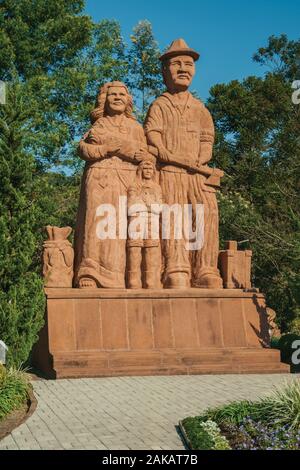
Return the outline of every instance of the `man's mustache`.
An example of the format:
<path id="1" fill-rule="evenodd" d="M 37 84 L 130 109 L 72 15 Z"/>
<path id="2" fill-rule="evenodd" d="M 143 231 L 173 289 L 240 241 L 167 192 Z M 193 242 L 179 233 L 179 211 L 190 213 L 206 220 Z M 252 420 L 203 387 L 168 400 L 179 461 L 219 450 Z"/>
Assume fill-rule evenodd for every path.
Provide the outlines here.
<path id="1" fill-rule="evenodd" d="M 190 78 L 191 76 L 192 75 L 188 72 L 179 72 L 181 71 L 177 72 L 177 76 L 183 76 L 187 78 Z"/>

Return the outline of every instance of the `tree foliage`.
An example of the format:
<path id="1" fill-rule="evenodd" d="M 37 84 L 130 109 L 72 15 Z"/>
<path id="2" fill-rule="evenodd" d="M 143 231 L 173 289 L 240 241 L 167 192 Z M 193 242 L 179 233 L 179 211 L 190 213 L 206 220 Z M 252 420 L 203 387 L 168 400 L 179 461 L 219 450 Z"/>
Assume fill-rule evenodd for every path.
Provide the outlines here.
<path id="1" fill-rule="evenodd" d="M 43 322 L 44 308 L 44 297 L 40 275 L 40 259 L 44 225 L 74 225 L 79 187 L 79 178 L 75 171 L 79 160 L 74 149 L 76 140 L 87 129 L 89 112 L 93 104 L 98 87 L 107 80 L 121 79 L 126 70 L 123 44 L 118 23 L 106 20 L 96 24 L 87 16 L 83 14 L 84 1 L 42 0 L 0 0 L 0 39 L 5 51 L 0 58 L 0 78 L 7 82 L 7 103 L 0 106 L 0 172 L 1 178 L 0 197 L 0 337 L 9 345 L 9 361 L 19 365 L 26 360 Z"/>
<path id="2" fill-rule="evenodd" d="M 9 348 L 8 353 L 9 362 L 18 365 L 26 360 L 33 344 L 43 323 L 44 305 L 44 297 L 41 280 L 33 264 L 37 249 L 35 232 L 32 230 L 38 225 L 39 215 L 38 205 L 34 193 L 34 175 L 36 170 L 34 157 L 24 153 L 22 143 L 25 134 L 23 124 L 28 116 L 28 111 L 19 97 L 19 85 L 15 85 L 9 88 L 8 99 L 9 104 L 0 107 L 0 173 L 1 177 L 0 194 L 0 331 L 1 339 L 5 341 Z"/>
<path id="3" fill-rule="evenodd" d="M 5 339 L 10 347 L 10 359 L 16 363 L 25 362 L 42 322 L 44 304 L 40 274 L 40 259 L 43 237 L 43 228 L 46 224 L 74 226 L 78 201 L 80 177 L 82 164 L 76 153 L 77 142 L 89 125 L 89 114 L 94 104 L 96 94 L 101 85 L 107 81 L 116 80 L 131 81 L 128 74 L 129 66 L 140 53 L 141 47 L 130 51 L 126 49 L 118 22 L 104 19 L 97 23 L 84 13 L 84 1 L 58 0 L 0 0 L 0 39 L 1 43 L 0 78 L 8 83 L 7 104 L 1 105 L 0 150 L 1 165 L 0 170 L 2 183 L 1 194 L 0 235 L 1 239 L 0 284 L 0 327 L 1 339 Z M 131 82 L 135 89 L 146 95 L 160 79 L 153 57 L 158 54 L 158 48 L 151 50 L 155 46 L 150 24 L 140 24 L 134 33 L 145 49 L 146 59 L 144 63 L 147 70 L 143 84 Z M 142 70 L 135 69 L 134 74 Z"/>
<path id="4" fill-rule="evenodd" d="M 151 101 L 160 94 L 163 88 L 163 82 L 161 77 L 159 60 L 160 52 L 158 44 L 154 38 L 151 24 L 145 20 L 139 22 L 134 28 L 131 37 L 131 46 L 128 52 L 128 70 L 129 72 L 128 83 L 136 98 L 137 108 L 137 115 L 141 122 L 144 120 Z"/>
<path id="5" fill-rule="evenodd" d="M 0 29 L 6 52 L 0 63 L 0 76 L 2 80 L 21 80 L 23 84 L 23 98 L 26 102 L 26 106 L 32 110 L 31 115 L 26 123 L 32 131 L 24 145 L 29 151 L 33 152 L 39 165 L 43 171 L 57 166 L 60 170 L 69 166 L 73 171 L 79 160 L 74 158 L 74 144 L 87 127 L 89 112 L 95 99 L 98 87 L 107 80 L 120 79 L 126 74 L 126 63 L 124 53 L 124 47 L 119 24 L 115 21 L 104 20 L 95 24 L 90 17 L 82 14 L 84 2 L 67 0 L 3 0 L 0 4 Z"/>
<path id="6" fill-rule="evenodd" d="M 221 210 L 221 233 L 223 239 L 231 237 L 241 241 L 248 240 L 244 246 L 253 248 L 254 254 L 254 283 L 267 294 L 268 303 L 277 311 L 279 323 L 283 329 L 298 329 L 300 312 L 300 239 L 299 235 L 300 217 L 300 107 L 292 103 L 292 83 L 297 77 L 300 41 L 289 41 L 286 35 L 271 37 L 266 47 L 260 49 L 254 56 L 254 60 L 267 68 L 264 77 L 249 77 L 241 82 L 234 81 L 212 87 L 209 105 L 216 124 L 218 137 L 215 152 L 215 159 L 218 165 L 226 171 L 226 177 L 220 198 Z"/>

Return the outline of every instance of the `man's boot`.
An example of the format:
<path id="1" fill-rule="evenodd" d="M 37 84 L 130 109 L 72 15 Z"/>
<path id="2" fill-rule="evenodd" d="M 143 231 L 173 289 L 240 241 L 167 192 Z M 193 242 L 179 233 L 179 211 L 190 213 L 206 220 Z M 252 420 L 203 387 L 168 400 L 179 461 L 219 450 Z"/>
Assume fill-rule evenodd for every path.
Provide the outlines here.
<path id="1" fill-rule="evenodd" d="M 141 276 L 141 272 L 139 271 L 128 271 L 127 274 L 127 278 L 128 280 L 127 285 L 128 283 L 128 288 L 133 289 L 138 289 L 142 288 Z"/>
<path id="2" fill-rule="evenodd" d="M 181 289 L 191 288 L 190 287 L 190 277 L 188 273 L 186 272 L 175 272 L 168 274 L 165 285 L 166 288 Z"/>
<path id="3" fill-rule="evenodd" d="M 160 270 L 158 267 L 156 270 L 146 271 L 144 272 L 145 280 L 144 278 L 145 288 L 150 289 L 157 289 L 161 288 L 160 274 Z"/>
<path id="4" fill-rule="evenodd" d="M 141 265 L 142 257 L 141 248 L 137 246 L 128 246 L 127 249 L 127 287 L 130 289 L 138 289 L 142 288 L 141 271 Z"/>
<path id="5" fill-rule="evenodd" d="M 207 289 L 223 289 L 223 281 L 220 275 L 219 270 L 215 270 L 207 268 L 202 268 L 204 269 L 201 269 L 198 277 L 194 282 L 194 287 L 202 288 Z"/>

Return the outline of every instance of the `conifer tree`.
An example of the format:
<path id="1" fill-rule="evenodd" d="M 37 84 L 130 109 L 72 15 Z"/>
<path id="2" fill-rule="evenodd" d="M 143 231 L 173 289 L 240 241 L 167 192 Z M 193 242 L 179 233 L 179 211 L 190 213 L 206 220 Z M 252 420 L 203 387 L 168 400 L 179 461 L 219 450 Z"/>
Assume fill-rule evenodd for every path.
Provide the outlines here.
<path id="1" fill-rule="evenodd" d="M 160 71 L 160 63 L 159 59 L 160 53 L 157 42 L 154 37 L 151 24 L 146 20 L 139 22 L 134 28 L 131 37 L 132 45 L 128 52 L 128 62 L 129 70 L 128 83 L 132 91 L 135 98 L 136 113 L 139 120 L 143 122 L 150 104 L 153 99 L 160 94 L 163 88 L 163 83 Z"/>
<path id="2" fill-rule="evenodd" d="M 261 77 L 248 77 L 241 81 L 235 80 L 227 84 L 218 84 L 211 88 L 211 96 L 208 103 L 216 124 L 217 140 L 214 150 L 214 162 L 226 171 L 220 196 L 221 232 L 222 240 L 230 238 L 244 242 L 241 247 L 253 249 L 254 284 L 266 294 L 268 305 L 276 310 L 278 322 L 283 331 L 300 332 L 300 239 L 299 235 L 300 219 L 300 105 L 293 103 L 292 96 L 293 92 L 292 83 L 300 78 L 299 69 L 300 40 L 289 40 L 285 34 L 277 37 L 271 36 L 266 46 L 259 49 L 253 59 L 265 68 L 265 74 Z"/>
<path id="3" fill-rule="evenodd" d="M 34 230 L 37 224 L 38 209 L 33 190 L 33 178 L 35 171 L 35 161 L 33 156 L 24 151 L 23 147 L 24 131 L 23 126 L 28 116 L 28 111 L 24 105 L 22 98 L 22 84 L 16 84 L 7 90 L 6 99 L 6 104 L 0 105 L 0 173 L 1 177 L 0 192 L 0 338 L 5 341 L 8 347 L 9 364 L 20 365 L 26 361 L 33 345 L 37 339 L 39 331 L 43 323 L 44 309 L 44 294 L 40 277 L 33 268 L 33 261 L 36 256 L 37 245 Z"/>
<path id="4" fill-rule="evenodd" d="M 76 140 L 87 130 L 89 112 L 94 104 L 95 96 L 100 85 L 111 79 L 122 79 L 127 70 L 123 44 L 118 22 L 105 20 L 95 24 L 84 12 L 84 0 L 0 0 L 0 80 L 7 82 L 7 102 L 0 107 L 0 338 L 9 345 L 9 363 L 20 364 L 26 361 L 43 322 L 44 308 L 44 296 L 40 274 L 41 266 L 41 247 L 44 236 L 42 227 L 48 224 L 63 226 L 75 224 L 79 184 L 79 177 L 69 172 L 80 167 L 80 160 L 75 152 Z"/>

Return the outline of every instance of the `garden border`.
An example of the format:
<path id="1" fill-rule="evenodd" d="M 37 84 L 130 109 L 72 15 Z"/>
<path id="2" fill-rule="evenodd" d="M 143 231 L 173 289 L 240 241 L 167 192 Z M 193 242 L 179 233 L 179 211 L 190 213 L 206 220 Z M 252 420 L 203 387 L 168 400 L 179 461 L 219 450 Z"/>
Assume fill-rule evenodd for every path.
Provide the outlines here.
<path id="1" fill-rule="evenodd" d="M 188 437 L 183 424 L 181 419 L 179 422 L 179 427 L 182 439 L 183 439 L 184 444 L 188 449 L 189 450 L 194 450 Z"/>
<path id="2" fill-rule="evenodd" d="M 9 413 L 0 423 L 0 440 L 1 440 L 12 432 L 16 428 L 25 422 L 34 412 L 37 406 L 38 402 L 33 392 L 33 388 L 30 388 L 26 404 L 23 404 L 22 407 Z"/>

